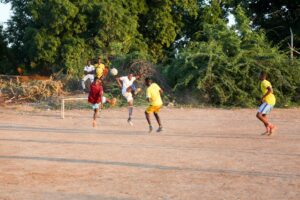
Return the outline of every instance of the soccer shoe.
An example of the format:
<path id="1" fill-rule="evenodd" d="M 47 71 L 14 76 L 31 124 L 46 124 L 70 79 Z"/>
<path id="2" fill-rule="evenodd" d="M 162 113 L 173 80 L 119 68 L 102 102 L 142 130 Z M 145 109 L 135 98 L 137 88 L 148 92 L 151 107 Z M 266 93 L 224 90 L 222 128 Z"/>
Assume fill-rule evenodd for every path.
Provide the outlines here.
<path id="1" fill-rule="evenodd" d="M 160 127 L 157 129 L 157 132 L 161 132 L 163 129 L 164 128 Z"/>
<path id="2" fill-rule="evenodd" d="M 131 118 L 128 118 L 127 122 L 128 122 L 130 126 L 133 126 L 133 123 Z"/>
<path id="3" fill-rule="evenodd" d="M 137 95 L 141 90 L 141 88 L 137 88 L 134 92 L 134 95 Z"/>
<path id="4" fill-rule="evenodd" d="M 153 128 L 150 124 L 149 128 L 149 132 L 150 134 L 153 130 Z"/>

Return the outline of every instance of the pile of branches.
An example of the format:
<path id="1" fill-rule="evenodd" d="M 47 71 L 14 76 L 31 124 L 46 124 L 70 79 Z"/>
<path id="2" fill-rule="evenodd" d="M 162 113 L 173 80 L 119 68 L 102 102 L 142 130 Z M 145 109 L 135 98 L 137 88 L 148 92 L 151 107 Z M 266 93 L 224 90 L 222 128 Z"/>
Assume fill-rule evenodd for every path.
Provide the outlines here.
<path id="1" fill-rule="evenodd" d="M 36 102 L 44 100 L 46 100 L 51 97 L 56 97 L 62 94 L 63 94 L 63 85 L 61 81 L 47 80 L 34 80 L 26 82 L 21 82 L 10 80 L 6 80 L 0 79 L 0 89 L 1 87 L 0 96 L 1 100 L 5 102 L 5 103 L 20 102 Z"/>

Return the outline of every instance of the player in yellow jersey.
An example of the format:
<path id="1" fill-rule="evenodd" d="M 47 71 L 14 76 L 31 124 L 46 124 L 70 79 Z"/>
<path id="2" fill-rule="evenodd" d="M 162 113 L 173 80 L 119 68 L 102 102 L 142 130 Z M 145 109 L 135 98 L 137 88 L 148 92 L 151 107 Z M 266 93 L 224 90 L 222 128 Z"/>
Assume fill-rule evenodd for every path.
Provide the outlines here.
<path id="1" fill-rule="evenodd" d="M 152 82 L 151 78 L 146 78 L 145 81 L 145 83 L 147 87 L 146 96 L 147 100 L 150 104 L 146 110 L 145 113 L 146 118 L 149 125 L 149 132 L 152 132 L 153 129 L 150 118 L 150 114 L 153 113 L 159 126 L 159 127 L 157 130 L 157 132 L 161 132 L 162 130 L 162 126 L 160 118 L 158 114 L 163 105 L 163 104 L 161 97 L 162 93 L 163 95 L 163 91 L 158 85 L 158 84 Z"/>
<path id="2" fill-rule="evenodd" d="M 95 63 L 95 77 L 99 79 L 103 79 L 105 75 L 104 73 L 106 68 L 105 69 L 105 65 L 102 63 L 102 59 L 100 58 L 99 57 L 96 65 Z"/>
<path id="3" fill-rule="evenodd" d="M 259 78 L 261 82 L 260 87 L 262 92 L 262 96 L 261 100 L 262 104 L 260 106 L 256 115 L 259 120 L 262 121 L 266 128 L 266 132 L 262 134 L 264 134 L 271 135 L 273 132 L 275 128 L 275 126 L 269 122 L 267 116 L 273 108 L 276 103 L 276 99 L 273 93 L 273 91 L 271 83 L 267 80 L 266 81 L 267 75 L 265 72 L 261 72 Z"/>

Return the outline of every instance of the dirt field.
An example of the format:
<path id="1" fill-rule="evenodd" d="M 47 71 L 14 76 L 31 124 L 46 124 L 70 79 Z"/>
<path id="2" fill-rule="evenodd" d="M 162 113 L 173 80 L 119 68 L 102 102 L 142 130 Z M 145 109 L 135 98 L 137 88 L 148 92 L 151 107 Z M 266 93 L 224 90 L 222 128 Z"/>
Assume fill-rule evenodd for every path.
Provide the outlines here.
<path id="1" fill-rule="evenodd" d="M 147 125 L 143 115 L 143 109 L 139 108 L 134 111 L 134 119 L 135 125 L 131 128 L 126 121 L 127 113 L 126 109 L 106 110 L 102 112 L 96 129 L 92 129 L 91 111 L 67 111 L 66 118 L 62 120 L 58 111 L 33 111 L 25 107 L 21 110 L 16 110 L 5 108 L 0 108 L 0 200 L 59 200 L 68 199 L 81 200 L 166 199 L 197 199 L 210 200 L 223 199 L 258 200 L 262 199 L 271 200 L 300 200 L 300 109 L 275 109 L 272 113 L 271 118 L 279 128 L 275 135 L 271 137 L 259 135 L 265 130 L 255 117 L 256 111 L 248 109 L 238 110 L 204 109 L 163 109 L 161 115 L 165 129 L 163 133 L 147 133 Z"/>

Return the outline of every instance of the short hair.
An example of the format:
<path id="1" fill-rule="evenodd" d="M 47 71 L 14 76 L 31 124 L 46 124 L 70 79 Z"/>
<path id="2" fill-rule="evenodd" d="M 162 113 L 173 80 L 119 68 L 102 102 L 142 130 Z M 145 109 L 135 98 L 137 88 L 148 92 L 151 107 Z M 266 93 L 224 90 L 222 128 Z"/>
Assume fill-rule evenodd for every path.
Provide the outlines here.
<path id="1" fill-rule="evenodd" d="M 260 75 L 266 77 L 267 75 L 268 74 L 264 71 L 261 71 Z"/>
<path id="2" fill-rule="evenodd" d="M 152 82 L 152 79 L 150 77 L 146 77 L 145 80 L 147 82 Z"/>

